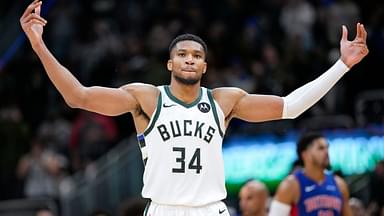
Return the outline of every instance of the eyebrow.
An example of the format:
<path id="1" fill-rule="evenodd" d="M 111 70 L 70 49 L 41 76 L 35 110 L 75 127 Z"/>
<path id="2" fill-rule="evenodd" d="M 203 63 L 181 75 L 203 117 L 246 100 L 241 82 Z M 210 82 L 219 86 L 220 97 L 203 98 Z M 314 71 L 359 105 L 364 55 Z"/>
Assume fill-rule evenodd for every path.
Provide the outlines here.
<path id="1" fill-rule="evenodd" d="M 194 49 L 193 52 L 201 54 L 205 53 L 203 51 Z M 184 49 L 178 49 L 175 51 L 180 52 L 185 52 L 188 50 Z"/>

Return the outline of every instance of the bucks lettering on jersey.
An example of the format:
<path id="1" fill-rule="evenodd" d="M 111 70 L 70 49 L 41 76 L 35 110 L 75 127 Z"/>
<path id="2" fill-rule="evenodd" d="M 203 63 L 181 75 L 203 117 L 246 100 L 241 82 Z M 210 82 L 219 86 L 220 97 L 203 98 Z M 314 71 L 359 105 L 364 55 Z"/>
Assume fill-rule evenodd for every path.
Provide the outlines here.
<path id="1" fill-rule="evenodd" d="M 214 100 L 209 89 L 201 88 L 198 98 L 189 105 L 177 99 L 171 92 L 169 86 L 159 86 L 160 93 L 156 110 L 151 118 L 148 126 L 143 134 L 139 134 L 138 138 L 145 166 L 144 177 L 143 175 L 144 186 L 142 192 L 143 197 L 150 198 L 153 202 L 168 205 L 201 206 L 224 199 L 226 195 L 224 173 L 224 167 L 222 155 L 222 142 L 225 128 L 224 123 L 224 114 L 218 105 Z"/>

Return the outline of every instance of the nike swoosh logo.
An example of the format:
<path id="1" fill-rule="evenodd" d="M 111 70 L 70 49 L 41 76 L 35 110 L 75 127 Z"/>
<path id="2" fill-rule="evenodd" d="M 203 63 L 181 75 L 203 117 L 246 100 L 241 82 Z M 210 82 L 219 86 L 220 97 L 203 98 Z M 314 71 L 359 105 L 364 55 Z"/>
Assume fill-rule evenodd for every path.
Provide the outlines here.
<path id="1" fill-rule="evenodd" d="M 226 210 L 227 209 L 220 210 L 219 208 L 219 214 L 221 214 L 225 212 Z"/>
<path id="2" fill-rule="evenodd" d="M 305 192 L 310 192 L 314 190 L 316 186 L 314 185 L 309 186 L 305 187 Z"/>
<path id="3" fill-rule="evenodd" d="M 165 108 L 167 108 L 171 107 L 176 106 L 176 104 L 163 104 L 164 109 Z"/>

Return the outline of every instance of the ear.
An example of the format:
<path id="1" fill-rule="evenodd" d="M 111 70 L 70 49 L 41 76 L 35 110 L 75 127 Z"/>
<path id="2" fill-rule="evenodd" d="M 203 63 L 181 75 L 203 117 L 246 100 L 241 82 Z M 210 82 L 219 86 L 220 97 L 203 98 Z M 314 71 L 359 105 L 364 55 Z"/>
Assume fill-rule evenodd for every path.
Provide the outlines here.
<path id="1" fill-rule="evenodd" d="M 307 156 L 307 151 L 305 150 L 301 152 L 301 156 L 303 163 L 304 161 Z"/>
<path id="2" fill-rule="evenodd" d="M 168 60 L 167 65 L 167 69 L 170 71 L 172 71 L 173 67 L 173 61 L 172 60 Z"/>
<path id="3" fill-rule="evenodd" d="M 205 61 L 203 69 L 203 74 L 205 74 L 207 70 L 207 63 Z"/>

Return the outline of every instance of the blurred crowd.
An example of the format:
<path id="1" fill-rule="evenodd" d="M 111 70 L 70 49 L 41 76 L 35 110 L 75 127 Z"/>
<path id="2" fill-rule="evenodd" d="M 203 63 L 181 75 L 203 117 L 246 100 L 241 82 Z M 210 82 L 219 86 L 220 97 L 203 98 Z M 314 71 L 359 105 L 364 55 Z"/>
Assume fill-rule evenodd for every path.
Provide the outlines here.
<path id="1" fill-rule="evenodd" d="M 379 0 L 358 1 L 354 0 L 226 0 L 218 1 L 196 0 L 187 1 L 165 0 L 47 0 L 52 6 L 46 12 L 47 25 L 44 31 L 44 37 L 48 46 L 61 63 L 65 66 L 86 86 L 94 85 L 116 87 L 132 82 L 143 82 L 158 85 L 168 84 L 170 75 L 165 66 L 169 56 L 168 47 L 171 40 L 179 34 L 188 32 L 201 36 L 208 44 L 208 72 L 203 79 L 203 85 L 212 88 L 220 86 L 237 86 L 251 93 L 284 95 L 321 74 L 339 58 L 339 42 L 342 24 L 348 26 L 350 39 L 354 38 L 356 22 L 363 22 L 368 33 L 369 56 L 350 73 L 316 106 L 304 114 L 302 118 L 343 114 L 354 118 L 354 105 L 357 93 L 383 87 L 377 71 L 384 56 L 384 2 Z M 124 115 L 114 118 L 69 108 L 47 77 L 41 64 L 26 42 L 7 64 L 0 67 L 0 185 L 1 189 L 0 200 L 22 197 L 48 196 L 57 198 L 70 182 L 66 181 L 67 177 L 84 168 L 115 145 L 118 141 L 136 134 L 130 115 Z M 13 23 L 1 23 L 8 27 L 18 25 L 18 19 L 28 2 L 7 2 L 0 2 L 0 18 L 10 16 L 5 8 L 18 8 L 18 13 L 13 14 Z M 230 134 L 240 132 L 256 133 L 263 130 L 244 130 L 244 127 L 252 127 L 236 120 L 231 127 Z M 298 120 L 275 127 L 266 127 L 273 132 L 299 127 Z"/>

